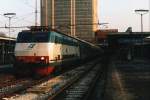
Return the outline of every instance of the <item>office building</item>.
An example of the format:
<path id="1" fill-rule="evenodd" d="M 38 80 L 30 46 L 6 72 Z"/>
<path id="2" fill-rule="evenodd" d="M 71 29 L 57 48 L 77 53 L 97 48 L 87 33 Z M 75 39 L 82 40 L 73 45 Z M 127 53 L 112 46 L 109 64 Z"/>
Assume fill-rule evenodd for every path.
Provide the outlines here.
<path id="1" fill-rule="evenodd" d="M 46 26 L 51 26 L 51 27 L 69 35 L 77 37 L 88 41 L 92 41 L 94 39 L 96 28 L 97 30 L 97 0 L 41 0 L 41 25 Z"/>

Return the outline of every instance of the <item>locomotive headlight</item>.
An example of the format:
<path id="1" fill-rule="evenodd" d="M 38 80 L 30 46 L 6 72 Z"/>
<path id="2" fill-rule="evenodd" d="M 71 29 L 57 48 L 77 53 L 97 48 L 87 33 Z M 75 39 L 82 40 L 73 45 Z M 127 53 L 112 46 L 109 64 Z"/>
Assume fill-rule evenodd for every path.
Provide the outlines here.
<path id="1" fill-rule="evenodd" d="M 43 57 L 41 57 L 41 60 L 45 60 L 45 58 Z"/>

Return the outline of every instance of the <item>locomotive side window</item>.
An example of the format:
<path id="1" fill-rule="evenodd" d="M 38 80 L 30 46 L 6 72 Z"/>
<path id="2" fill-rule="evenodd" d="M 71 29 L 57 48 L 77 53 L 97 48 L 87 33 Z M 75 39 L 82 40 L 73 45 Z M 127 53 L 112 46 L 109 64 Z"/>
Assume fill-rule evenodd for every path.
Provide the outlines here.
<path id="1" fill-rule="evenodd" d="M 50 42 L 54 43 L 55 41 L 55 37 L 52 33 L 50 36 Z"/>
<path id="2" fill-rule="evenodd" d="M 51 32 L 50 38 L 50 42 L 54 43 L 58 43 L 68 45 L 74 46 L 78 46 L 77 40 L 74 39 L 70 37 L 64 36 L 66 35 L 55 33 L 57 32 Z"/>
<path id="3" fill-rule="evenodd" d="M 55 38 L 55 43 L 60 43 L 60 39 L 57 35 Z"/>

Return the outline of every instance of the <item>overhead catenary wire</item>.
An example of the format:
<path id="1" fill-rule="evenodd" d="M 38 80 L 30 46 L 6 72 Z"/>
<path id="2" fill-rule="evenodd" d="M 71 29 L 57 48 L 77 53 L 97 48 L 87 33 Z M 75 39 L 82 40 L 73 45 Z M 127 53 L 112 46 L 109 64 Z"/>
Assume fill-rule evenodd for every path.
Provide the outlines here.
<path id="1" fill-rule="evenodd" d="M 34 11 L 30 13 L 23 15 L 23 16 L 15 17 L 14 19 L 18 19 L 17 21 L 11 23 L 14 24 L 21 22 L 22 21 L 28 22 L 29 24 L 31 24 L 31 26 L 35 24 L 33 24 L 34 23 L 33 20 L 31 20 L 29 21 L 29 20 L 26 20 L 28 18 L 32 16 L 33 17 L 35 13 L 37 13 L 38 14 L 39 12 L 38 10 L 39 10 L 37 6 L 37 9 L 36 12 Z M 28 3 L 29 1 L 28 0 L 23 0 L 23 2 L 22 3 L 24 3 L 25 5 L 33 9 L 35 9 L 36 7 L 35 6 L 31 5 Z M 3 14 L 0 14 L 0 16 L 4 17 L 4 15 Z M 3 21 L 0 22 L 5 23 Z M 23 17 L 22 19 L 21 17 Z M 38 23 L 37 24 L 38 25 Z M 20 1 L 20 0 L 19 0 Z M 37 5 L 38 6 L 38 5 Z M 38 15 L 37 16 L 38 16 Z M 25 16 L 25 17 L 24 16 Z"/>
<path id="2" fill-rule="evenodd" d="M 33 5 L 31 5 L 28 3 L 29 1 L 28 0 L 23 0 L 23 2 L 26 6 L 30 7 L 30 8 L 35 9 L 35 7 Z M 20 0 L 19 0 L 20 1 Z M 30 1 L 31 1 L 31 0 Z"/>
<path id="3" fill-rule="evenodd" d="M 32 13 L 29 13 L 25 16 L 21 18 L 17 17 L 16 17 L 18 20 L 14 22 L 11 23 L 15 24 L 18 23 L 22 21 L 29 22 L 27 23 L 32 23 L 33 25 L 34 22 L 28 20 L 24 20 L 30 17 L 32 17 L 33 17 L 34 13 L 35 12 L 30 12 Z M 30 15 L 30 16 L 29 17 L 29 15 Z M 32 15 L 33 16 L 31 16 L 31 15 Z"/>
<path id="4" fill-rule="evenodd" d="M 34 0 L 30 1 L 32 0 L 26 0 L 20 1 L 21 0 L 17 1 L 24 5 L 26 5 L 26 7 L 30 7 L 30 10 L 28 12 L 30 13 L 25 14 L 27 13 L 18 13 L 16 12 L 17 14 L 18 15 L 14 17 L 11 23 L 12 23 L 12 26 L 10 27 L 8 26 L 8 24 L 7 20 L 4 19 L 6 19 L 3 14 L 7 11 L 1 10 L 0 15 L 1 18 L 0 23 L 1 21 L 0 30 L 6 33 L 5 34 L 9 33 L 7 32 L 8 30 L 10 28 L 10 29 L 14 35 L 15 34 L 19 32 L 19 31 L 28 29 L 29 27 L 35 25 L 35 23 L 33 19 L 35 15 L 35 7 L 34 2 L 31 2 Z M 37 12 L 37 14 L 41 11 L 39 11 L 40 8 L 38 7 L 39 5 L 39 3 L 38 3 L 37 8 L 36 14 Z M 19 14 L 21 15 L 19 16 L 18 16 Z M 36 24 L 39 25 L 39 23 Z M 39 18 L 39 15 L 37 15 L 38 16 Z"/>
<path id="5" fill-rule="evenodd" d="M 33 24 L 35 22 L 29 21 L 29 20 L 25 20 L 26 18 L 33 17 L 31 15 L 34 15 L 34 12 L 30 12 L 31 13 L 25 14 L 26 15 L 20 16 L 20 17 L 16 17 L 14 19 L 16 19 L 18 21 L 12 22 L 12 24 L 15 24 L 21 22 L 21 21 L 24 21 L 27 22 L 31 24 L 32 23 Z M 0 14 L 0 16 L 4 17 L 4 15 Z M 0 27 L 0 28 L 6 28 L 6 27 Z M 4 21 L 1 21 L 2 23 L 4 23 Z M 23 18 L 20 18 L 20 17 L 23 17 Z M 23 16 L 24 16 L 24 17 Z M 18 20 L 17 19 L 18 19 Z"/>

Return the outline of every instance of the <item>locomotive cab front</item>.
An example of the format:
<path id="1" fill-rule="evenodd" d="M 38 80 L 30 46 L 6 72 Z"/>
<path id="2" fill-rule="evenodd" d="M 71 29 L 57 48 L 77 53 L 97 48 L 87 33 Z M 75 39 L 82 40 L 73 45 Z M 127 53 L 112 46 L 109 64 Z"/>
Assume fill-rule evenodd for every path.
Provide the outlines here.
<path id="1" fill-rule="evenodd" d="M 14 67 L 18 70 L 22 70 L 20 69 L 26 70 L 33 71 L 37 73 L 42 75 L 47 74 L 53 71 L 53 68 L 51 67 L 49 67 L 50 53 L 51 49 L 50 46 L 51 46 L 49 42 L 50 38 L 50 33 L 48 32 L 34 32 L 28 31 L 30 32 L 20 32 L 18 35 L 16 44 L 15 49 L 15 62 Z"/>

